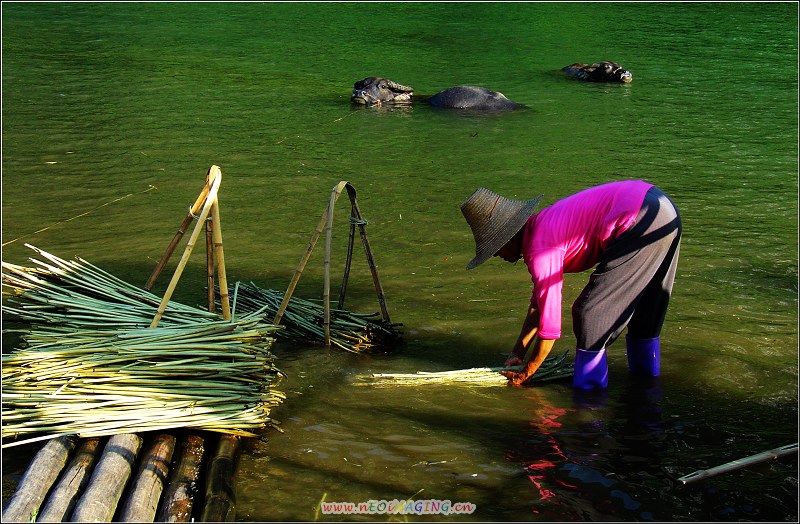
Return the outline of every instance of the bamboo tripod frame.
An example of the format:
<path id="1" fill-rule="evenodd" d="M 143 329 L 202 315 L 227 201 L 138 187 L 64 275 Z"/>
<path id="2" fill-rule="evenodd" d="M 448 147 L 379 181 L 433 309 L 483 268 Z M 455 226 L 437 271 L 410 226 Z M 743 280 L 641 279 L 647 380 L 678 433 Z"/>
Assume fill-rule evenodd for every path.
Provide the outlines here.
<path id="1" fill-rule="evenodd" d="M 223 319 L 231 320 L 231 313 L 225 267 L 218 199 L 218 193 L 222 177 L 221 169 L 213 164 L 208 171 L 204 185 L 197 199 L 190 209 L 144 287 L 146 290 L 150 290 L 193 220 L 198 219 L 186 245 L 184 252 L 159 306 L 150 327 L 156 327 L 163 315 L 201 232 L 205 229 L 208 290 L 208 311 L 214 311 L 214 283 L 215 267 L 220 289 L 220 298 Z"/>
<path id="2" fill-rule="evenodd" d="M 351 264 L 356 227 L 358 227 L 360 236 L 371 273 L 381 311 L 384 322 L 391 323 L 386 305 L 385 298 L 367 236 L 365 228 L 365 222 L 358 207 L 355 188 L 348 181 L 341 181 L 332 189 L 328 205 L 319 222 L 310 240 L 306 251 L 297 267 L 273 321 L 274 325 L 279 325 L 291 297 L 323 229 L 326 231 L 326 244 L 324 260 L 324 276 L 323 299 L 325 346 L 330 348 L 330 326 L 331 322 L 330 301 L 330 275 L 331 247 L 333 223 L 333 212 L 335 204 L 342 192 L 346 189 L 351 203 L 350 226 L 346 263 L 338 302 L 337 309 L 343 308 Z"/>

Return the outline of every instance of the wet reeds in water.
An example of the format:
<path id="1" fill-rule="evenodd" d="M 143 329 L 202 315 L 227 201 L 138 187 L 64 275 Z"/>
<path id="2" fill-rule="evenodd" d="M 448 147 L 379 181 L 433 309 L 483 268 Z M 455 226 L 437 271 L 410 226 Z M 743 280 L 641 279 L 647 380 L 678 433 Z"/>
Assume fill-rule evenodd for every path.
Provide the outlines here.
<path id="1" fill-rule="evenodd" d="M 358 377 L 356 384 L 380 387 L 409 386 L 416 386 L 432 384 L 439 384 L 463 386 L 488 387 L 506 385 L 509 379 L 499 373 L 503 371 L 517 371 L 521 368 L 517 366 L 508 368 L 504 367 L 484 367 L 436 372 L 396 373 L 379 373 Z M 544 362 L 527 384 L 534 384 L 573 376 L 573 364 L 567 361 L 567 352 L 559 356 L 549 356 Z"/>
<path id="2" fill-rule="evenodd" d="M 330 338 L 332 345 L 344 350 L 357 353 L 386 349 L 397 343 L 402 333 L 396 329 L 400 324 L 391 324 L 384 321 L 378 313 L 370 314 L 361 314 L 341 309 L 331 309 Z M 276 338 L 290 342 L 323 344 L 325 339 L 324 322 L 324 309 L 322 304 L 292 296 L 280 324 L 286 328 L 276 333 Z M 252 283 L 239 282 L 229 288 L 229 295 L 234 297 L 237 312 L 253 313 L 258 312 L 265 314 L 268 320 L 274 319 L 283 300 L 284 292 L 271 289 L 263 289 Z"/>

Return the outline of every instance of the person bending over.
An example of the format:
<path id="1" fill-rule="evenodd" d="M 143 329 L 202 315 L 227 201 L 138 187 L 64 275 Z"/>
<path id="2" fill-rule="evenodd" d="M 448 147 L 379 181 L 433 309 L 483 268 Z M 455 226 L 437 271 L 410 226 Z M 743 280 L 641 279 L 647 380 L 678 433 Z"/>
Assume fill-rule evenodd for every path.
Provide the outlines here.
<path id="1" fill-rule="evenodd" d="M 520 385 L 533 376 L 561 335 L 561 322 L 563 275 L 595 268 L 587 284 L 572 306 L 573 328 L 577 340 L 573 384 L 578 389 L 606 388 L 608 383 L 607 348 L 627 326 L 626 343 L 629 370 L 636 375 L 658 376 L 660 364 L 660 335 L 666 314 L 678 263 L 682 227 L 679 213 L 670 198 L 652 184 L 639 180 L 612 182 L 584 189 L 534 213 L 542 196 L 527 200 L 507 199 L 481 186 L 460 207 L 474 237 L 477 252 L 466 268 L 471 270 L 495 255 L 513 264 L 522 257 L 531 275 L 533 289 L 530 305 L 519 335 L 505 363 L 506 367 L 521 365 L 531 344 L 533 348 L 530 359 L 520 371 L 502 372 L 513 385 Z"/>

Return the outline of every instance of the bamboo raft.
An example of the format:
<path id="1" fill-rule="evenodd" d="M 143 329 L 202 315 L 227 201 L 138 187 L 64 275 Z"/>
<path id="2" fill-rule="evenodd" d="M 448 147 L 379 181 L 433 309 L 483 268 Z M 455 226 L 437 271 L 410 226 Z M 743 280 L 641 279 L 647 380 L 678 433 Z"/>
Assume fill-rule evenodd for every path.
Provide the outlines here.
<path id="1" fill-rule="evenodd" d="M 30 259 L 38 266 L 30 268 L 2 262 L 4 294 L 11 295 L 2 312 L 30 326 L 22 330 L 24 346 L 3 357 L 3 448 L 46 441 L 33 458 L 2 512 L 2 522 L 110 521 L 143 522 L 233 521 L 235 517 L 235 475 L 242 436 L 255 436 L 251 429 L 273 426 L 268 410 L 283 400 L 283 394 L 271 388 L 280 374 L 269 351 L 277 326 L 265 323 L 260 314 L 233 318 L 227 294 L 221 297 L 222 316 L 213 312 L 214 269 L 221 287 L 227 290 L 217 195 L 221 179 L 220 168 L 210 167 L 205 186 L 149 280 L 149 289 L 193 218 L 198 220 L 163 298 L 148 293 L 81 259 L 69 262 L 29 245 L 43 260 Z M 209 296 L 209 312 L 169 301 L 203 227 L 206 231 Z"/>
<path id="2" fill-rule="evenodd" d="M 49 440 L 32 459 L 14 494 L 9 500 L 2 513 L 2 522 L 219 522 L 235 520 L 235 475 L 240 449 L 240 437 L 226 434 L 218 437 L 206 432 L 186 431 L 117 434 L 113 436 L 81 439 L 71 435 Z"/>

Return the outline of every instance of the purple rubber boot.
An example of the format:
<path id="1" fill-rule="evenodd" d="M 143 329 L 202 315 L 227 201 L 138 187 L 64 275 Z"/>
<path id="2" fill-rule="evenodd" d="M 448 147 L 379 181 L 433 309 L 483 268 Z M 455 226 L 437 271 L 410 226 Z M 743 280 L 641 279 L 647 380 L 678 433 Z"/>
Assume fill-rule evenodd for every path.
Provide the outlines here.
<path id="1" fill-rule="evenodd" d="M 635 338 L 626 335 L 626 346 L 629 370 L 633 375 L 655 377 L 659 375 L 660 369 L 660 341 L 659 337 L 643 339 Z"/>
<path id="2" fill-rule="evenodd" d="M 589 351 L 581 349 L 576 349 L 574 369 L 573 384 L 574 388 L 586 390 L 593 389 L 603 389 L 607 388 L 608 380 L 608 368 L 605 348 L 599 351 Z"/>

